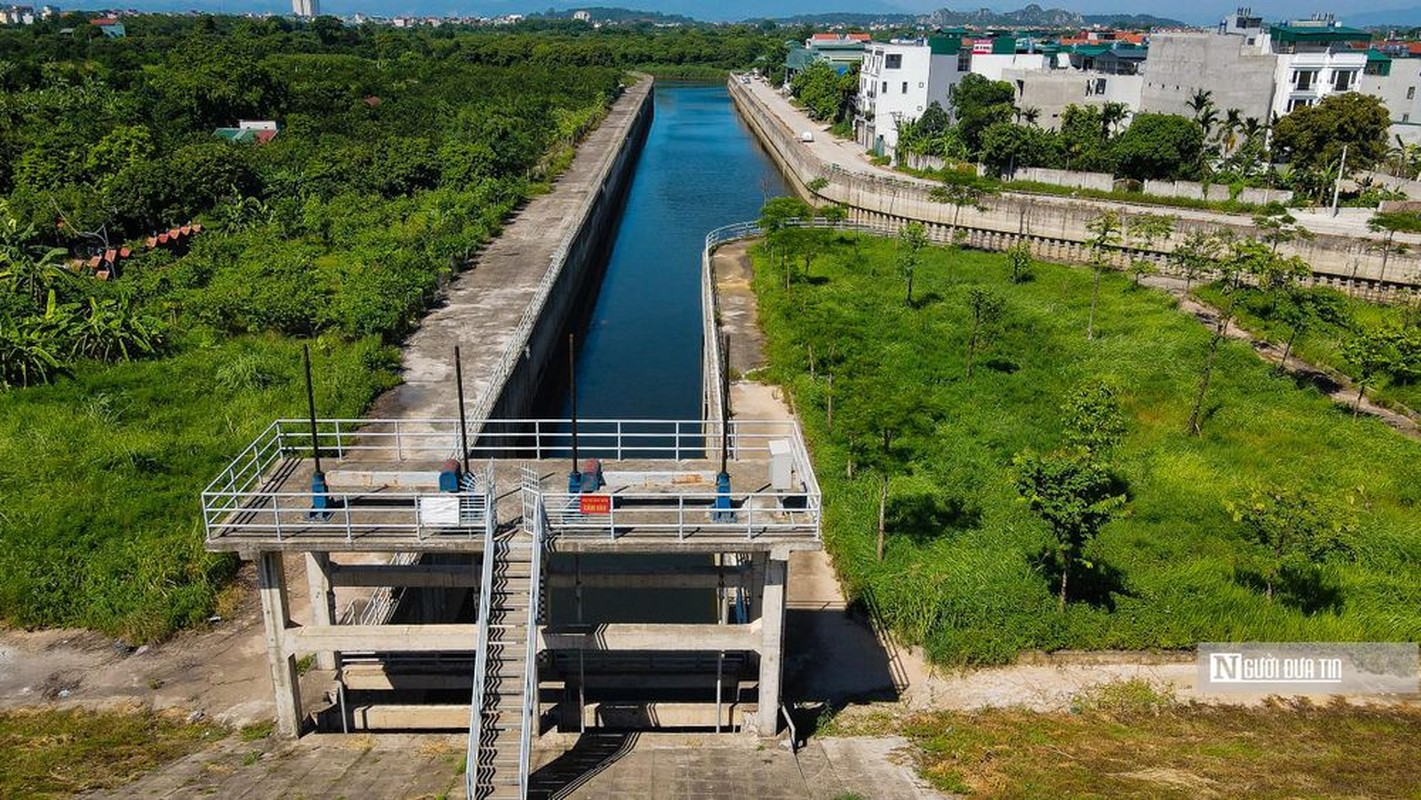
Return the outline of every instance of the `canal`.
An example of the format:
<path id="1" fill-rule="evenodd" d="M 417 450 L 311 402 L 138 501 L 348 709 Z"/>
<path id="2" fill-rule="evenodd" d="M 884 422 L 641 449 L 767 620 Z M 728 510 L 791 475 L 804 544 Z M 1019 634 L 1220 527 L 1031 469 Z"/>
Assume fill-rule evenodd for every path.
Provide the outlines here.
<path id="1" fill-rule="evenodd" d="M 734 109 L 725 85 L 661 82 L 655 90 L 655 116 L 636 166 L 623 213 L 600 282 L 590 284 L 587 312 L 573 323 L 578 345 L 575 360 L 578 414 L 580 418 L 697 419 L 702 411 L 700 261 L 706 233 L 716 227 L 757 217 L 764 200 L 787 192 L 783 179 Z M 599 622 L 674 622 L 713 621 L 716 613 L 713 592 L 702 590 L 587 590 L 583 594 L 583 615 Z M 565 369 L 555 369 L 539 403 L 542 414 L 563 419 L 571 410 Z M 550 592 L 549 617 L 553 623 L 578 622 L 572 592 Z M 583 566 L 594 566 L 597 557 L 583 556 Z M 656 556 L 661 565 L 680 558 Z"/>

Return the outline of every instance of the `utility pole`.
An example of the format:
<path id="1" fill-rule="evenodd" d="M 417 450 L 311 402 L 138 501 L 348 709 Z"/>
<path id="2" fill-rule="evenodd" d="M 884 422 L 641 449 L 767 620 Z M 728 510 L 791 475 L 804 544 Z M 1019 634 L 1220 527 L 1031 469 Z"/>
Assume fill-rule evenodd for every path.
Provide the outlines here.
<path id="1" fill-rule="evenodd" d="M 1332 206 L 1332 217 L 1338 216 L 1339 211 L 1340 189 L 1341 181 L 1345 173 L 1345 165 L 1348 145 L 1344 144 L 1339 163 L 1339 171 L 1335 182 Z"/>

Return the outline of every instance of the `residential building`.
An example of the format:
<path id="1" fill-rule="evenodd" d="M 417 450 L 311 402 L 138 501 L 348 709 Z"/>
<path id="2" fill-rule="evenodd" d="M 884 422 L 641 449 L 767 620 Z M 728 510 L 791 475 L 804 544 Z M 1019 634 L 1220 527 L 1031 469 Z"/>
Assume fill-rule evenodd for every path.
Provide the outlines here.
<path id="1" fill-rule="evenodd" d="M 1259 41 L 1259 50 L 1276 55 L 1275 89 L 1270 111 L 1281 116 L 1301 106 L 1314 105 L 1327 95 L 1356 90 L 1368 58 L 1366 48 L 1372 36 L 1368 31 L 1343 27 L 1329 18 L 1271 26 Z"/>
<path id="2" fill-rule="evenodd" d="M 99 28 L 102 33 L 107 37 L 112 38 L 122 38 L 126 36 L 126 30 L 124 24 L 119 20 L 113 17 L 102 17 L 91 20 L 91 24 Z"/>
<path id="3" fill-rule="evenodd" d="M 1016 95 L 1015 104 L 1018 109 L 1036 111 L 1035 124 L 1048 129 L 1057 129 L 1066 108 L 1071 105 L 1086 106 L 1102 106 L 1108 103 L 1123 103 L 1131 114 L 1141 107 L 1141 94 L 1145 78 L 1137 74 L 1118 74 L 1070 69 L 1025 70 L 1021 69 L 1008 69 L 1002 71 L 1002 79 L 1012 84 Z"/>
<path id="4" fill-rule="evenodd" d="M 801 45 L 797 43 L 792 44 L 786 59 L 786 82 L 814 61 L 824 61 L 841 74 L 860 64 L 864 57 L 866 47 L 871 40 L 868 33 L 815 33 Z"/>
<path id="5" fill-rule="evenodd" d="M 319 0 L 292 0 L 292 4 L 293 14 L 298 17 L 305 18 L 313 18 L 320 15 Z"/>
<path id="6" fill-rule="evenodd" d="M 214 135 L 233 142 L 264 144 L 275 138 L 278 132 L 278 126 L 275 121 L 267 120 L 240 120 L 237 127 L 230 127 L 218 128 L 214 130 Z"/>
<path id="7" fill-rule="evenodd" d="M 35 22 L 36 16 L 34 8 L 30 6 L 13 5 L 0 9 L 0 24 L 19 25 L 31 25 Z"/>
<path id="8" fill-rule="evenodd" d="M 1036 49 L 1033 42 L 1026 42 L 1026 52 L 1018 52 L 1023 44 L 1013 35 L 1000 35 L 989 39 L 977 39 L 972 41 L 971 71 L 990 80 L 1002 80 L 1002 74 L 1005 69 L 1026 70 L 1050 69 L 1054 67 L 1054 52 Z"/>
<path id="9" fill-rule="evenodd" d="M 961 37 L 933 36 L 924 39 L 904 40 L 873 44 L 868 47 L 862 64 L 854 125 L 856 142 L 879 155 L 892 153 L 897 147 L 899 123 L 917 119 L 933 101 L 948 109 L 950 90 L 971 70 L 972 52 L 963 47 Z"/>

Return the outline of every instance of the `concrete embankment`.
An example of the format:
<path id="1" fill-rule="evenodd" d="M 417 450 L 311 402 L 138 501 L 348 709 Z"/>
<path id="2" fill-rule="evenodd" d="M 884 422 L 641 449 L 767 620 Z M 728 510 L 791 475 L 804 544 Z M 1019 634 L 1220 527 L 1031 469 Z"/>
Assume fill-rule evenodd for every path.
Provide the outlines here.
<path id="1" fill-rule="evenodd" d="M 582 294 L 606 254 L 653 112 L 653 80 L 644 76 L 615 102 L 603 122 L 580 144 L 572 165 L 557 179 L 551 192 L 534 198 L 516 214 L 499 235 L 449 287 L 445 304 L 428 314 L 403 348 L 404 382 L 378 399 L 371 415 L 376 418 L 412 420 L 456 418 L 458 413 L 453 352 L 456 345 L 461 348 L 468 417 L 471 421 L 526 416 L 547 367 L 560 354 L 561 333 L 569 317 L 584 300 Z"/>
<path id="2" fill-rule="evenodd" d="M 889 175 L 869 164 L 850 147 L 832 141 L 761 82 L 746 83 L 733 77 L 728 88 L 738 111 L 798 192 L 815 203 L 836 203 L 848 207 L 851 221 L 892 229 L 908 221 L 923 221 L 931 238 L 948 242 L 957 228 L 965 232 L 967 245 L 1000 251 L 1024 240 L 1038 257 L 1050 260 L 1084 262 L 1090 257 L 1088 224 L 1106 207 L 1120 210 L 1126 232 L 1125 246 L 1114 249 L 1115 264 L 1122 266 L 1137 258 L 1148 258 L 1167 270 L 1166 255 L 1192 231 L 1227 229 L 1243 237 L 1259 234 L 1249 216 L 1216 213 L 1200 210 L 1010 192 L 984 199 L 981 206 L 959 206 L 933 200 L 929 194 L 935 183 L 905 176 Z M 1317 283 L 1335 286 L 1358 295 L 1382 298 L 1416 290 L 1421 283 L 1421 260 L 1416 253 L 1384 253 L 1380 237 L 1318 233 L 1313 239 L 1282 244 L 1279 252 L 1300 256 L 1312 266 Z M 1168 240 L 1146 244 L 1129 238 L 1131 219 L 1144 214 L 1166 214 L 1176 218 L 1175 232 Z M 814 130 L 816 142 L 802 142 L 798 136 L 802 129 Z"/>

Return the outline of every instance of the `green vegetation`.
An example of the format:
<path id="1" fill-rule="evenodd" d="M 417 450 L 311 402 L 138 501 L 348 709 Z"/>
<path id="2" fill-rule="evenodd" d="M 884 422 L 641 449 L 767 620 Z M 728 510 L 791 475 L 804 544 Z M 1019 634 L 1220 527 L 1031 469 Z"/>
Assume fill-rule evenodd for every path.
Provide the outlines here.
<path id="1" fill-rule="evenodd" d="M 207 723 L 187 723 L 145 708 L 120 711 L 57 710 L 0 712 L 0 797 L 51 798 L 67 797 L 91 791 L 116 788 L 132 781 L 145 772 L 189 754 L 226 735 L 222 729 Z"/>
<path id="2" fill-rule="evenodd" d="M 919 772 L 937 788 L 977 798 L 1095 797 L 1188 799 L 1226 794 L 1263 798 L 1413 797 L 1421 779 L 1421 714 L 1415 708 L 1335 705 L 1320 707 L 1301 701 L 1246 707 L 1182 704 L 1139 681 L 1103 686 L 1079 697 L 1071 713 L 1046 713 L 1014 708 L 920 714 L 904 718 L 880 715 L 836 722 L 831 729 L 837 735 L 905 735 L 915 744 Z"/>
<path id="3" fill-rule="evenodd" d="M 320 413 L 357 417 L 376 394 L 397 381 L 398 343 L 447 282 L 499 229 L 504 218 L 570 163 L 576 142 L 600 121 L 632 65 L 691 70 L 749 66 L 774 38 L 751 28 L 596 33 L 584 25 L 543 24 L 502 30 L 350 28 L 324 16 L 310 23 L 218 17 L 131 17 L 126 39 L 105 40 L 84 17 L 0 32 L 0 622 L 21 626 L 79 625 L 142 642 L 203 621 L 213 612 L 216 593 L 234 575 L 236 559 L 204 553 L 197 497 L 204 484 L 275 416 L 301 414 L 300 345 L 313 342 Z M 229 141 L 213 133 L 242 119 L 275 121 L 280 131 L 265 143 Z M 147 237 L 191 223 L 203 226 L 151 247 Z M 127 247 L 133 253 L 92 269 L 90 260 Z"/>
<path id="4" fill-rule="evenodd" d="M 826 503 L 826 544 L 853 598 L 871 593 L 893 630 L 943 663 L 1001 663 L 1023 650 L 1185 648 L 1206 640 L 1409 640 L 1421 634 L 1421 586 L 1412 578 L 1421 559 L 1421 446 L 1366 417 L 1355 420 L 1321 394 L 1278 375 L 1241 343 L 1218 343 L 1197 437 L 1187 431 L 1214 333 L 1180 312 L 1166 294 L 1136 289 L 1125 274 L 1102 270 L 1092 341 L 1086 338 L 1093 272 L 1038 262 L 1025 282 L 1004 255 L 927 246 L 916 255 L 913 303 L 904 304 L 903 245 L 893 240 L 842 236 L 817 254 L 812 276 L 784 275 L 795 254 L 776 260 L 758 254 L 755 282 L 771 365 L 768 377 L 790 389 L 810 439 Z M 1320 507 L 1342 510 L 1352 558 L 1330 558 L 1306 570 L 1279 567 L 1285 578 L 1268 600 L 1266 551 L 1228 509 L 1273 485 L 1296 490 Z M 1081 489 L 1088 505 L 1125 495 L 1092 538 L 1058 540 L 1016 483 L 1033 472 L 1012 465 L 1018 454 L 1060 452 L 1064 462 L 1045 472 Z M 973 289 L 990 291 L 1004 301 L 993 335 L 972 345 Z M 1107 447 L 1071 431 L 1111 430 L 1101 404 L 1072 401 L 1102 391 L 1119 403 L 1124 435 Z M 1063 570 L 1069 569 L 1068 603 L 1058 609 Z M 1070 460 L 1082 448 L 1097 454 L 1088 464 Z M 826 413 L 832 375 L 833 418 Z M 976 365 L 967 377 L 969 350 Z"/>
<path id="5" fill-rule="evenodd" d="M 1360 366 L 1349 351 L 1348 344 L 1365 335 L 1392 335 L 1405 344 L 1406 361 L 1400 369 L 1390 370 L 1377 381 L 1369 384 L 1368 392 L 1380 404 L 1421 411 L 1421 309 L 1415 305 L 1399 304 L 1382 305 L 1368 302 L 1325 287 L 1312 287 L 1281 293 L 1254 288 L 1241 288 L 1235 310 L 1235 321 L 1255 335 L 1285 346 L 1290 353 L 1307 362 L 1355 379 L 1361 374 Z M 1212 284 L 1195 288 L 1196 295 L 1210 304 L 1221 307 L 1225 301 L 1219 286 Z"/>

